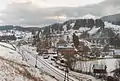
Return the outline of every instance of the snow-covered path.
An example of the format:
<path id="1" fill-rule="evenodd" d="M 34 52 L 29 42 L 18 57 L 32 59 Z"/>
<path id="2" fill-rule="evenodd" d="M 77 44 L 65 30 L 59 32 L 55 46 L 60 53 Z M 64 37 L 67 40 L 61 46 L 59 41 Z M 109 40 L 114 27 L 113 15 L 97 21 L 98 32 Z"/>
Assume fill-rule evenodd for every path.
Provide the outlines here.
<path id="1" fill-rule="evenodd" d="M 65 76 L 64 75 L 65 73 L 57 68 L 53 66 L 44 60 L 43 58 L 39 57 L 38 56 L 37 63 L 37 67 L 43 71 L 53 76 L 58 80 L 60 81 L 64 81 Z M 35 52 L 30 51 L 32 50 L 27 49 L 27 47 L 23 46 L 20 48 L 23 52 L 24 51 L 23 53 L 28 60 L 27 59 L 28 63 L 29 63 L 33 66 L 35 66 L 36 56 Z M 78 80 L 70 76 L 69 77 L 69 81 L 78 81 Z"/>

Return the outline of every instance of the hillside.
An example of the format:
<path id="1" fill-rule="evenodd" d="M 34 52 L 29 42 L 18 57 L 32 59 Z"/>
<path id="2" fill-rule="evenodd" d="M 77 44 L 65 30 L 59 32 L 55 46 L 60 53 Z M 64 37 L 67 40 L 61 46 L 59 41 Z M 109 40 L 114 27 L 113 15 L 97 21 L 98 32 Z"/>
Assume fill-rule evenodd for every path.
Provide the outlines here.
<path id="1" fill-rule="evenodd" d="M 5 26 L 1 26 L 0 29 L 3 30 L 9 30 L 14 29 L 16 31 L 29 31 L 33 33 L 36 33 L 32 31 L 37 31 L 41 32 L 39 33 L 45 36 L 42 37 L 47 36 L 51 34 L 57 35 L 57 34 L 59 35 L 60 34 L 65 36 L 65 40 L 67 36 L 68 35 L 72 40 L 72 34 L 76 32 L 79 36 L 80 38 L 84 38 L 89 37 L 93 38 L 98 37 L 96 38 L 103 37 L 112 37 L 119 33 L 120 32 L 119 29 L 120 28 L 119 25 L 114 25 L 114 23 L 120 24 L 118 23 L 120 18 L 118 17 L 120 14 L 113 15 L 109 16 L 106 16 L 101 18 L 94 16 L 90 14 L 87 14 L 82 17 L 79 18 L 81 19 L 71 19 L 66 21 L 62 23 L 55 23 L 41 28 L 37 27 L 29 27 L 13 26 L 9 25 Z M 111 23 L 110 23 L 112 19 L 113 20 L 116 21 Z"/>
<path id="2" fill-rule="evenodd" d="M 9 44 L 4 42 L 0 42 L 0 81 L 56 81 L 56 80 L 52 78 L 52 77 L 47 74 L 43 73 L 40 72 L 43 72 L 39 69 L 34 67 L 35 61 L 31 59 L 27 59 L 19 50 L 17 47 L 16 49 L 11 45 Z"/>
<path id="3" fill-rule="evenodd" d="M 9 81 L 19 81 L 17 80 L 24 81 L 29 81 L 27 80 L 31 81 L 35 81 L 35 77 L 37 78 L 38 77 L 40 79 L 37 75 L 37 77 L 32 74 L 35 74 L 32 72 L 32 68 L 30 68 L 28 64 L 23 60 L 22 59 L 21 55 L 16 51 L 15 50 L 12 46 L 6 43 L 4 43 L 0 42 L 0 80 L 2 81 L 6 81 L 4 80 Z"/>
<path id="4" fill-rule="evenodd" d="M 112 22 L 113 24 L 120 25 L 120 12 L 119 14 L 111 15 L 102 17 L 101 19 L 105 21 Z"/>
<path id="5" fill-rule="evenodd" d="M 72 19 L 74 20 L 69 20 L 62 23 L 58 23 L 54 24 L 41 28 L 41 29 L 40 33 L 41 32 L 44 34 L 50 34 L 52 32 L 56 33 L 60 33 L 62 31 L 67 31 L 72 29 L 77 31 L 78 30 L 84 29 L 82 30 L 86 29 L 84 30 L 88 29 L 92 29 L 93 27 L 97 28 L 101 27 L 99 28 L 103 28 L 104 26 L 104 22 L 100 19 L 94 19 L 96 20 L 92 19 Z M 84 31 L 79 31 L 82 32 Z"/>
<path id="6" fill-rule="evenodd" d="M 102 45 L 104 41 L 105 40 L 110 41 L 110 38 L 114 38 L 117 37 L 117 38 L 119 37 L 120 39 L 120 34 L 119 36 L 120 30 L 120 26 L 118 25 L 116 25 L 107 21 L 106 21 L 99 19 L 91 19 L 87 18 L 89 19 L 74 19 L 66 21 L 63 23 L 58 23 L 47 26 L 40 29 L 39 33 L 40 35 L 38 36 L 44 37 L 48 37 L 46 38 L 52 37 L 56 37 L 56 39 L 59 38 L 57 39 L 61 38 L 67 41 L 70 40 L 68 41 L 72 42 L 72 37 L 73 33 L 77 33 L 75 34 L 81 39 L 85 39 L 85 40 L 87 39 L 88 41 L 92 39 L 93 40 L 95 39 L 96 40 L 98 39 L 100 43 L 100 40 Z M 93 16 L 92 16 L 90 17 L 97 18 Z"/>
<path id="7" fill-rule="evenodd" d="M 40 29 L 39 27 L 25 27 L 19 26 L 7 25 L 3 25 L 5 26 L 0 26 L 0 30 L 11 30 L 15 29 L 13 30 L 24 31 L 30 31 L 31 32 L 36 31 Z"/>

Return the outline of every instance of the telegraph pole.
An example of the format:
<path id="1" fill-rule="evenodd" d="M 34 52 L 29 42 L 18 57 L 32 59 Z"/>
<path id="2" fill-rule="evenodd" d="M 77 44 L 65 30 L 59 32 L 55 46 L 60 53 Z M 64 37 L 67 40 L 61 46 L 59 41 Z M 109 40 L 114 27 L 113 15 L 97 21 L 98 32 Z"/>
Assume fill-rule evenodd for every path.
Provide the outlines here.
<path id="1" fill-rule="evenodd" d="M 64 81 L 69 81 L 69 74 L 68 76 L 69 73 L 68 66 L 67 64 L 65 72 L 65 76 Z"/>
<path id="2" fill-rule="evenodd" d="M 37 60 L 38 58 L 36 53 L 36 57 L 35 68 L 37 68 Z"/>

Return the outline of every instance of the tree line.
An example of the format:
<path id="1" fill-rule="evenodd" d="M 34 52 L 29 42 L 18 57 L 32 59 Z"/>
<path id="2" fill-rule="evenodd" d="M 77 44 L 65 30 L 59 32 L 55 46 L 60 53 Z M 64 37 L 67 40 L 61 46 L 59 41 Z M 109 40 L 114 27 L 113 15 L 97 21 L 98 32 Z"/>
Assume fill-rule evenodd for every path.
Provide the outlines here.
<path id="1" fill-rule="evenodd" d="M 120 47 L 120 38 L 118 33 L 115 37 L 112 37 L 108 40 L 110 41 L 110 45 L 112 45 L 116 47 Z"/>
<path id="2" fill-rule="evenodd" d="M 104 28 L 104 22 L 100 19 L 95 19 L 97 20 L 91 19 L 78 19 L 77 21 L 76 19 L 75 27 L 74 25 L 73 29 L 77 30 L 81 27 L 85 27 L 92 28 L 94 26 Z"/>
<path id="3" fill-rule="evenodd" d="M 0 41 L 5 40 L 16 40 L 16 39 L 15 35 L 10 35 L 8 36 L 0 36 Z"/>

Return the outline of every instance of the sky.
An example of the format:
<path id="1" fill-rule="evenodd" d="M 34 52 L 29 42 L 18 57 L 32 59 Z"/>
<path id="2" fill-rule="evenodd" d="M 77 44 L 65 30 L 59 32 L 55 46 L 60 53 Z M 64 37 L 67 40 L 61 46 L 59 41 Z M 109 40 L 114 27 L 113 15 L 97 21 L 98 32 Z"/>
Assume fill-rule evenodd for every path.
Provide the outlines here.
<path id="1" fill-rule="evenodd" d="M 104 16 L 119 13 L 120 11 L 120 0 L 0 0 L 0 25 L 13 25 L 30 26 L 42 26 L 55 23 L 58 22 L 62 22 L 69 19 L 73 18 L 77 18 L 83 16 L 87 14 L 92 14 L 92 15 L 101 17 Z"/>
<path id="2" fill-rule="evenodd" d="M 22 3 L 33 2 L 31 3 L 37 6 L 45 8 L 54 7 L 70 7 L 83 6 L 91 4 L 99 3 L 105 0 L 1 0 L 0 4 L 1 6 L 0 7 L 1 11 L 2 9 L 6 9 L 5 8 L 8 4 L 17 3 Z"/>

